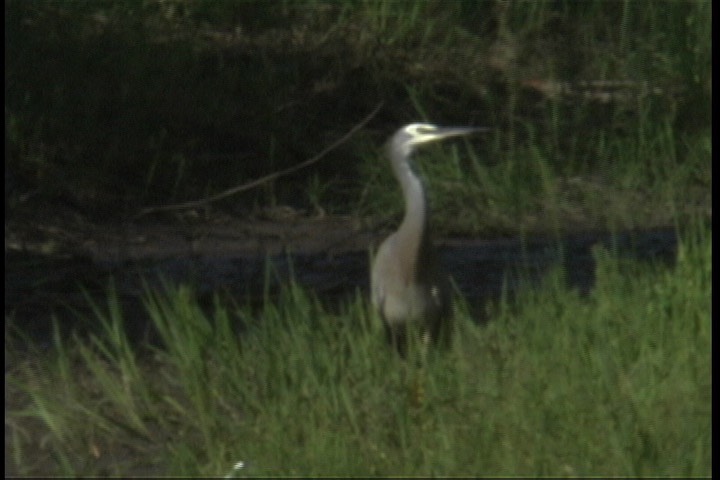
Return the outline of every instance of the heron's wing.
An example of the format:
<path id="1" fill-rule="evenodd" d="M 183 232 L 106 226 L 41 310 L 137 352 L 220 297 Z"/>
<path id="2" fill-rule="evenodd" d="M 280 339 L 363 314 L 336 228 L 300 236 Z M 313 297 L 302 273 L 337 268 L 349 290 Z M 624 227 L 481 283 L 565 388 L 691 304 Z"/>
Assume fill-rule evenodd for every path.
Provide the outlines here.
<path id="1" fill-rule="evenodd" d="M 392 234 L 382 242 L 373 261 L 371 272 L 371 300 L 374 307 L 383 315 L 385 302 L 389 293 L 395 289 L 399 288 L 404 281 L 401 277 L 400 267 L 398 257 L 396 250 L 397 246 L 396 235 Z"/>
<path id="2" fill-rule="evenodd" d="M 382 314 L 382 305 L 384 300 L 386 288 L 385 284 L 387 277 L 388 267 L 388 263 L 391 259 L 388 253 L 388 243 L 391 238 L 387 238 L 381 245 L 376 254 L 371 267 L 371 300 L 374 307 Z"/>

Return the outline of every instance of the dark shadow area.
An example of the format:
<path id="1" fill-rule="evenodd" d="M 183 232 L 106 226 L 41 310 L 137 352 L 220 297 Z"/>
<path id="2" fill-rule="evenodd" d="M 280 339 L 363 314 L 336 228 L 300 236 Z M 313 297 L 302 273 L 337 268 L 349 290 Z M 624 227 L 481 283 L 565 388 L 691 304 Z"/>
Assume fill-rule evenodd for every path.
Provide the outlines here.
<path id="1" fill-rule="evenodd" d="M 145 341 L 153 338 L 143 300 L 145 291 L 162 291 L 168 286 L 183 284 L 192 286 L 202 307 L 211 313 L 216 297 L 226 305 L 261 307 L 266 299 L 272 301 L 293 278 L 301 287 L 310 291 L 331 311 L 338 309 L 358 292 L 368 296 L 368 251 L 352 251 L 333 255 L 320 254 L 231 257 L 179 257 L 147 261 L 97 262 L 79 258 L 57 259 L 14 252 L 6 253 L 5 311 L 7 328 L 17 328 L 35 342 L 49 346 L 52 336 L 52 317 L 56 316 L 63 331 L 84 334 L 99 327 L 90 305 L 90 298 L 104 312 L 107 306 L 108 287 L 113 284 L 121 304 L 129 337 L 135 341 Z M 677 248 L 677 236 L 672 228 L 614 234 L 602 233 L 584 233 L 565 236 L 559 242 L 553 239 L 453 240 L 439 246 L 442 260 L 468 305 L 474 318 L 485 320 L 484 307 L 487 302 L 499 299 L 505 289 L 510 298 L 523 285 L 537 285 L 552 267 L 562 266 L 568 286 L 586 295 L 594 285 L 595 262 L 592 253 L 593 246 L 600 245 L 621 257 L 673 264 Z"/>

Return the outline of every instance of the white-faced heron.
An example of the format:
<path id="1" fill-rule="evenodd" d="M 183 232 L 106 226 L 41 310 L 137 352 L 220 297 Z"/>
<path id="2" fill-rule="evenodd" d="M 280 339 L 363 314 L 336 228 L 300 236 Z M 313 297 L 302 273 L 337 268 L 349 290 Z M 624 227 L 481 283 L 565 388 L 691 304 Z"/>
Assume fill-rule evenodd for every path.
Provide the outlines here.
<path id="1" fill-rule="evenodd" d="M 414 328 L 426 342 L 430 339 L 436 341 L 447 332 L 450 310 L 449 285 L 448 278 L 439 265 L 428 234 L 428 207 L 422 182 L 411 168 L 411 156 L 416 146 L 450 137 L 488 130 L 483 128 L 460 127 L 444 128 L 424 123 L 413 123 L 400 128 L 391 138 L 386 147 L 395 176 L 401 185 L 405 202 L 405 215 L 397 231 L 390 235 L 379 247 L 371 269 L 371 297 L 373 306 L 378 310 L 384 322 L 389 339 L 401 355 L 405 355 L 409 329 Z"/>

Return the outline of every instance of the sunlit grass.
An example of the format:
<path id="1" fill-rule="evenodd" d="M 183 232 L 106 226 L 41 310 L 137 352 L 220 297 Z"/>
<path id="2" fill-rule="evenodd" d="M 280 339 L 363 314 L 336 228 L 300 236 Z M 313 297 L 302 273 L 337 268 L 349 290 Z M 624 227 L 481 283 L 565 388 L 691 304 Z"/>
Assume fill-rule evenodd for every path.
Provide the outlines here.
<path id="1" fill-rule="evenodd" d="M 131 347 L 122 333 L 122 313 L 111 292 L 107 307 L 95 311 L 105 333 L 87 339 L 59 340 L 52 352 L 40 352 L 10 373 L 9 386 L 28 395 L 25 407 L 6 410 L 6 425 L 12 429 L 22 417 L 41 422 L 44 432 L 36 453 L 29 447 L 34 439 L 13 435 L 19 472 L 79 475 L 162 473 L 192 475 L 226 475 L 239 462 L 244 462 L 234 475 L 516 475 L 687 476 L 710 475 L 710 437 L 711 393 L 710 345 L 711 234 L 699 228 L 682 236 L 676 265 L 671 267 L 617 260 L 605 249 L 596 249 L 597 277 L 595 290 L 587 298 L 566 287 L 560 270 L 548 276 L 541 287 L 525 289 L 514 301 L 500 301 L 488 325 L 478 326 L 457 299 L 457 334 L 449 351 L 433 351 L 423 362 L 404 362 L 385 344 L 378 321 L 360 295 L 347 303 L 339 314 L 329 314 L 309 293 L 292 284 L 255 314 L 243 308 L 233 311 L 218 304 L 209 312 L 202 311 L 188 287 L 171 288 L 166 294 L 148 293 L 146 307 L 162 341 L 160 346 Z M 39 467 L 32 467 L 35 453 L 48 459 Z"/>

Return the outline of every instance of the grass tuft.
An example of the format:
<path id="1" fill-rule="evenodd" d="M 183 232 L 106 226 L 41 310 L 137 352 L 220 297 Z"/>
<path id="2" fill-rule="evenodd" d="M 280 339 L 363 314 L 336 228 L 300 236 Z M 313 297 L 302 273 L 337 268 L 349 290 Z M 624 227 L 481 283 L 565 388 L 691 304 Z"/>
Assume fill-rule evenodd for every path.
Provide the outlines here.
<path id="1" fill-rule="evenodd" d="M 30 474 L 107 475 L 159 474 L 188 475 L 394 475 L 701 476 L 711 474 L 711 387 L 710 350 L 711 232 L 704 226 L 682 232 L 677 262 L 673 267 L 619 259 L 602 247 L 595 250 L 597 285 L 588 298 L 567 287 L 561 270 L 547 276 L 542 286 L 524 289 L 514 300 L 500 300 L 489 323 L 477 325 L 459 298 L 455 303 L 458 330 L 448 351 L 432 351 L 420 361 L 403 361 L 385 343 L 377 317 L 359 295 L 334 314 L 327 312 L 313 295 L 292 283 L 256 313 L 244 308 L 229 309 L 217 302 L 209 312 L 200 309 L 192 290 L 179 285 L 163 293 L 148 292 L 145 305 L 162 342 L 157 346 L 131 346 L 122 331 L 123 317 L 111 290 L 107 310 L 95 309 L 103 331 L 89 339 L 57 340 L 53 351 L 37 352 L 11 372 L 8 385 L 26 395 L 24 405 L 7 409 L 5 417 L 18 470 Z M 32 435 L 19 427 L 21 418 L 39 423 Z M 44 462 L 30 462 L 32 443 Z"/>

